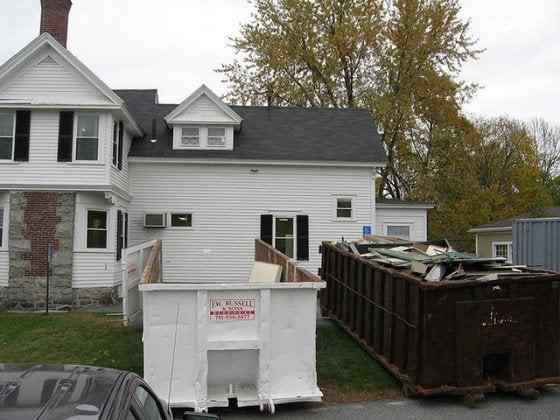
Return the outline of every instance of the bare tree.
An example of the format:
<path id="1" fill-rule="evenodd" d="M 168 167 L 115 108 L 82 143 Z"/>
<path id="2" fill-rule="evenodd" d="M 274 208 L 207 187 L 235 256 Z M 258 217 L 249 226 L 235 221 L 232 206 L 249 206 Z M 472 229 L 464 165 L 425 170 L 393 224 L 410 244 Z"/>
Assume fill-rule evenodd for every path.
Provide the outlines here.
<path id="1" fill-rule="evenodd" d="M 543 119 L 537 118 L 527 124 L 527 129 L 529 133 L 535 140 L 538 152 L 539 164 L 545 185 L 549 185 L 556 177 L 560 175 L 560 127 L 551 124 Z"/>

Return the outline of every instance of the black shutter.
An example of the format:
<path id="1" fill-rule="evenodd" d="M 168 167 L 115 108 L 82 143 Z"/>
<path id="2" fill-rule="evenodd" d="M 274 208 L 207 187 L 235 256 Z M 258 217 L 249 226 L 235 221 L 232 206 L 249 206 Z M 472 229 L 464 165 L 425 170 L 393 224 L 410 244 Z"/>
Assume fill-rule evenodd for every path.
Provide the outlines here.
<path id="1" fill-rule="evenodd" d="M 124 213 L 124 248 L 128 248 L 128 225 L 129 217 L 128 213 Z"/>
<path id="2" fill-rule="evenodd" d="M 301 260 L 305 261 L 309 260 L 309 217 L 306 215 L 298 215 L 296 219 L 297 225 L 297 260 Z"/>
<path id="3" fill-rule="evenodd" d="M 265 242 L 271 245 L 272 245 L 273 233 L 273 216 L 271 215 L 261 215 L 261 232 L 260 239 Z"/>
<path id="4" fill-rule="evenodd" d="M 123 240 L 122 236 L 123 230 L 123 215 L 122 213 L 119 209 L 117 212 L 117 230 L 116 228 L 117 234 L 117 248 L 116 256 L 117 262 L 121 260 L 123 244 Z"/>
<path id="5" fill-rule="evenodd" d="M 119 122 L 119 137 L 118 142 L 119 140 L 118 149 L 118 169 L 121 170 L 122 168 L 123 150 L 124 144 L 123 146 L 123 141 L 124 127 L 122 122 L 123 121 Z"/>
<path id="6" fill-rule="evenodd" d="M 17 111 L 16 114 L 15 145 L 14 154 L 14 161 L 29 161 L 30 130 L 31 116 L 31 111 Z"/>
<path id="7" fill-rule="evenodd" d="M 61 111 L 59 119 L 59 132 L 58 155 L 58 162 L 68 162 L 72 161 L 73 141 L 73 134 L 74 112 L 70 111 Z"/>
<path id="8" fill-rule="evenodd" d="M 118 158 L 118 138 L 117 140 L 118 132 L 118 125 L 115 121 L 113 128 L 113 148 L 112 152 L 113 160 L 113 165 L 117 166 Z"/>

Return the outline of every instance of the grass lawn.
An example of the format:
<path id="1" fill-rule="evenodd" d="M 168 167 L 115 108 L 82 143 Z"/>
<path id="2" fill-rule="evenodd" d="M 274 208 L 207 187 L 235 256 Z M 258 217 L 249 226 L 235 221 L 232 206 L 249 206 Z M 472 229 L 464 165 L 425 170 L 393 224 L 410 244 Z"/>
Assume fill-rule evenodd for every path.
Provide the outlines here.
<path id="1" fill-rule="evenodd" d="M 0 312 L 0 363 L 74 363 L 112 367 L 135 372 L 142 376 L 142 351 L 141 332 L 125 327 L 115 319 L 99 314 L 78 312 L 66 314 L 56 314 L 47 316 L 42 314 L 20 314 Z M 343 331 L 333 324 L 319 326 L 317 348 L 317 364 L 319 385 L 325 395 L 325 401 L 330 402 L 367 400 L 383 397 L 396 397 L 400 395 L 398 386 L 389 374 L 346 335 Z"/>

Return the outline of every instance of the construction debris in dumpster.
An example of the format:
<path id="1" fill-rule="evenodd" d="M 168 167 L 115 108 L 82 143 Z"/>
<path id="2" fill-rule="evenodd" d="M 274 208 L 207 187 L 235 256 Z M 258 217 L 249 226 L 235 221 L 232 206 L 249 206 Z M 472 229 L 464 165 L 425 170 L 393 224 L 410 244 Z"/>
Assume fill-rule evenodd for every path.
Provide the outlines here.
<path id="1" fill-rule="evenodd" d="M 338 248 L 383 265 L 402 270 L 407 270 L 425 281 L 430 282 L 467 280 L 489 281 L 505 277 L 525 276 L 530 269 L 526 266 L 508 264 L 504 257 L 482 258 L 475 255 L 456 251 L 447 241 L 429 242 L 413 242 L 394 237 L 372 235 L 358 241 L 348 242 L 343 239 L 335 244 Z M 531 275 L 547 275 L 546 270 L 539 273 L 532 270 Z"/>

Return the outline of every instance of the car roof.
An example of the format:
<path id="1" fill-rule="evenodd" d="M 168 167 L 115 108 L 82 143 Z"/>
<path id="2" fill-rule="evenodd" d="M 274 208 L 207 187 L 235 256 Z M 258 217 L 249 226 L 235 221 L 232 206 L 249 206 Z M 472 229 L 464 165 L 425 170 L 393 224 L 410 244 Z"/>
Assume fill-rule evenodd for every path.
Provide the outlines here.
<path id="1" fill-rule="evenodd" d="M 75 420 L 85 418 L 99 418 L 90 416 L 84 417 L 85 413 L 79 409 L 95 407 L 102 413 L 106 403 L 116 385 L 121 381 L 126 372 L 112 369 L 80 365 L 49 365 L 19 364 L 0 364 L 0 420 L 38 419 L 45 420 Z"/>

